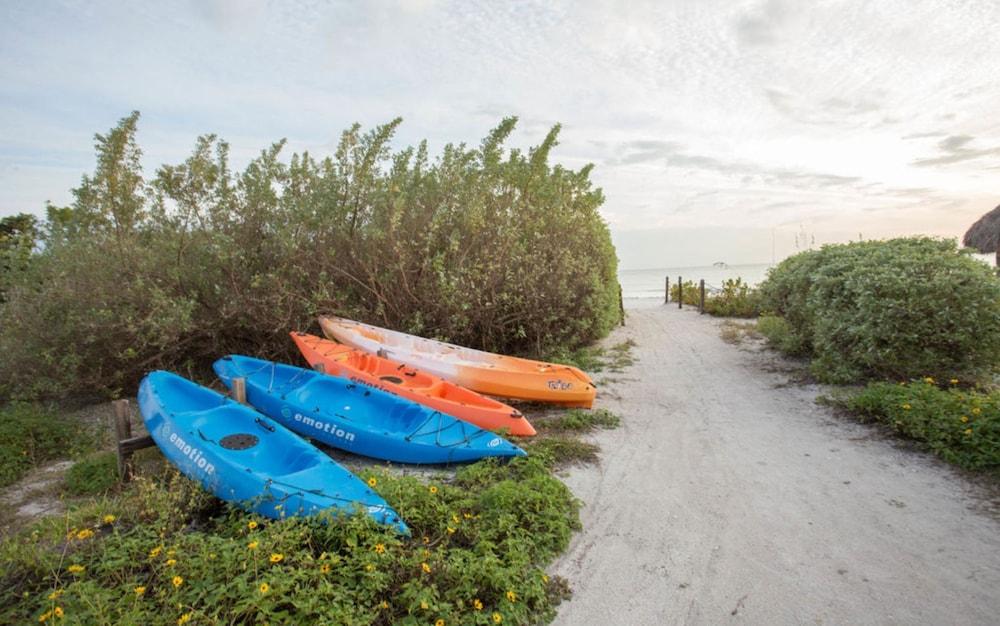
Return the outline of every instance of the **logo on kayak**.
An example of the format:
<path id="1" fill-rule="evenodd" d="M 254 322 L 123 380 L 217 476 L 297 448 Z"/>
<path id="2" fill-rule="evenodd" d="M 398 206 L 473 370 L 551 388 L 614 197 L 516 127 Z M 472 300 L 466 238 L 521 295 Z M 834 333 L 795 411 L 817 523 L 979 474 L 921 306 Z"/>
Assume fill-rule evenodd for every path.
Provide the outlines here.
<path id="1" fill-rule="evenodd" d="M 193 447 L 175 433 L 171 433 L 168 440 L 185 456 L 189 458 L 196 466 L 207 474 L 213 474 L 215 469 L 213 464 L 209 463 L 201 453 L 201 450 Z"/>
<path id="2" fill-rule="evenodd" d="M 490 440 L 487 444 L 488 447 L 493 448 L 499 446 L 502 440 L 499 438 L 494 437 L 491 441 Z"/>
<path id="3" fill-rule="evenodd" d="M 292 417 L 292 412 L 289 406 L 283 406 L 281 409 L 281 414 L 284 418 L 289 419 Z"/>
<path id="4" fill-rule="evenodd" d="M 547 385 L 549 389 L 556 390 L 567 390 L 572 388 L 572 383 L 568 383 L 558 379 L 547 381 Z"/>
<path id="5" fill-rule="evenodd" d="M 303 415 L 295 412 L 293 420 L 297 422 L 315 429 L 318 431 L 331 434 L 338 438 L 348 442 L 355 440 L 355 434 L 338 427 L 338 425 L 327 422 Z M 284 407 L 281 414 L 284 414 L 284 409 L 288 407 Z"/>
<path id="6" fill-rule="evenodd" d="M 353 382 L 359 384 L 381 391 L 397 395 L 392 389 L 379 384 L 375 384 L 369 381 L 356 376 L 352 376 L 348 378 Z"/>

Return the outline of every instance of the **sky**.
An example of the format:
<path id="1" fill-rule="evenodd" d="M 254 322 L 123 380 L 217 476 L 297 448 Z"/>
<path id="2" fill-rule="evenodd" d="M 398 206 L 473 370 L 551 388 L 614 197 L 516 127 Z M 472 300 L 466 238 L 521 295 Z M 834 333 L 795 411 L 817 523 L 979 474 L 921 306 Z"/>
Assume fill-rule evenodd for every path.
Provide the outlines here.
<path id="1" fill-rule="evenodd" d="M 476 143 L 506 115 L 520 119 L 511 146 L 537 145 L 555 122 L 563 127 L 551 160 L 576 169 L 593 162 L 593 180 L 607 196 L 603 209 L 623 268 L 694 266 L 715 262 L 766 263 L 813 244 L 914 234 L 955 237 L 1000 201 L 1000 3 L 993 0 L 784 1 L 780 0 L 541 1 L 395 0 L 364 2 L 217 0 L 134 2 L 0 0 L 0 217 L 20 212 L 43 213 L 45 201 L 68 205 L 73 187 L 94 167 L 93 138 L 133 110 L 141 111 L 139 136 L 146 171 L 185 159 L 200 134 L 215 133 L 231 143 L 234 165 L 245 163 L 274 140 L 288 138 L 289 150 L 331 154 L 341 132 L 355 121 L 369 127 L 402 116 L 397 147 L 427 139 L 433 153 L 449 142 Z"/>

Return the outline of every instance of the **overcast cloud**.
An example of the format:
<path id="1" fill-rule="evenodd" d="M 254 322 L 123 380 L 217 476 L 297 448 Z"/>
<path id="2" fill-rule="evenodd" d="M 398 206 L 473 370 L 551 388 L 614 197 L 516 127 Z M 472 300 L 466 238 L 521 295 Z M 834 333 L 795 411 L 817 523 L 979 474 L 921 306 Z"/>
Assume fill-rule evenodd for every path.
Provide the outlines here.
<path id="1" fill-rule="evenodd" d="M 529 2 L 411 1 L 362 2 L 194 0 L 190 2 L 4 2 L 0 12 L 0 215 L 42 211 L 44 201 L 70 202 L 69 189 L 93 167 L 92 134 L 105 131 L 133 109 L 141 110 L 140 135 L 147 168 L 184 158 L 199 133 L 216 132 L 232 143 L 235 160 L 243 162 L 272 141 L 287 136 L 292 149 L 328 153 L 342 130 L 355 120 L 369 126 L 402 115 L 399 145 L 427 138 L 436 150 L 451 140 L 475 143 L 506 114 L 520 116 L 516 145 L 536 144 L 554 122 L 565 125 L 553 158 L 572 168 L 595 162 L 594 178 L 607 195 L 605 210 L 625 266 L 696 264 L 721 258 L 736 262 L 766 261 L 761 240 L 773 229 L 783 243 L 804 228 L 820 241 L 910 233 L 955 236 L 1000 200 L 1000 48 L 1000 3 L 993 1 L 898 0 L 817 2 L 676 0 L 669 2 Z M 669 241 L 694 234 L 705 239 L 705 259 L 671 256 Z"/>

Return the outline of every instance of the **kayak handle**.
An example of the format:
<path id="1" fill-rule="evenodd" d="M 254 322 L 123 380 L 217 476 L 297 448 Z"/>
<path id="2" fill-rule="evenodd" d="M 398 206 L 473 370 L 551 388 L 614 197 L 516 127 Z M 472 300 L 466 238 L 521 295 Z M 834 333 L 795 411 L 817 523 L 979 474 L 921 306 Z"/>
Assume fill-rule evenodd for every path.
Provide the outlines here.
<path id="1" fill-rule="evenodd" d="M 261 418 L 258 417 L 254 420 L 257 424 L 266 430 L 273 433 L 276 429 L 271 425 Z"/>

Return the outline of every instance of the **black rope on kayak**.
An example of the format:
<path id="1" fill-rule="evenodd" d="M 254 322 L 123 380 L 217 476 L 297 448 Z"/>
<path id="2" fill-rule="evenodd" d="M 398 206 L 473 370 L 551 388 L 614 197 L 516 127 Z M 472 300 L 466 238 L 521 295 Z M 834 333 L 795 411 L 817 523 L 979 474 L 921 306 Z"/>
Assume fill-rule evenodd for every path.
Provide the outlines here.
<path id="1" fill-rule="evenodd" d="M 417 437 L 427 435 L 433 432 L 435 435 L 435 445 L 444 448 L 455 448 L 464 444 L 469 444 L 475 439 L 484 435 L 489 434 L 485 430 L 479 429 L 470 436 L 466 431 L 467 424 L 460 420 L 453 418 L 451 424 L 442 428 L 441 423 L 445 416 L 438 411 L 433 411 L 424 421 L 420 423 L 416 429 L 403 438 L 408 442 Z M 441 434 L 451 428 L 456 427 L 460 428 L 462 438 L 455 443 L 447 444 L 441 443 Z M 421 432 L 424 426 L 436 417 L 437 419 L 437 428 L 426 432 Z"/>
<path id="2" fill-rule="evenodd" d="M 290 493 L 281 498 L 274 498 L 285 502 L 287 499 L 296 495 L 301 496 L 306 493 L 338 501 L 352 503 L 358 503 L 364 506 L 380 507 L 384 509 L 389 509 L 387 504 L 370 503 L 362 500 L 348 498 L 327 494 L 321 489 L 304 489 L 298 486 L 271 478 L 267 478 L 265 481 L 264 489 L 269 491 L 272 484 L 296 490 L 294 493 Z"/>

